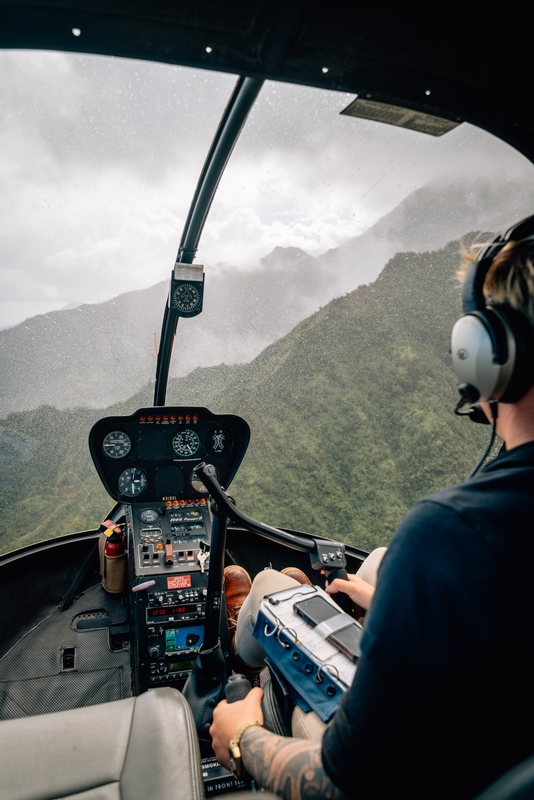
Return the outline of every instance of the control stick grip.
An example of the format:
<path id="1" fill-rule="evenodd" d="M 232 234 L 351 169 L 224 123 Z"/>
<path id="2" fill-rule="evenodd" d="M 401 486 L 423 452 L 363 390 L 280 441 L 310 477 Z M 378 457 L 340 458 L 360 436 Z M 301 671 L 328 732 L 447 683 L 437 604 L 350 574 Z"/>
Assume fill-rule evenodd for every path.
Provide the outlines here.
<path id="1" fill-rule="evenodd" d="M 232 703 L 244 699 L 248 694 L 252 688 L 251 682 L 242 674 L 235 674 L 230 676 L 226 683 L 225 692 L 228 703 Z"/>
<path id="2" fill-rule="evenodd" d="M 349 596 L 342 592 L 338 592 L 334 595 L 330 595 L 332 599 L 337 603 L 344 612 L 351 614 L 353 605 L 353 602 Z M 338 568 L 330 572 L 325 576 L 329 583 L 338 578 L 344 580 L 348 580 L 348 576 L 346 570 L 343 568 Z"/>

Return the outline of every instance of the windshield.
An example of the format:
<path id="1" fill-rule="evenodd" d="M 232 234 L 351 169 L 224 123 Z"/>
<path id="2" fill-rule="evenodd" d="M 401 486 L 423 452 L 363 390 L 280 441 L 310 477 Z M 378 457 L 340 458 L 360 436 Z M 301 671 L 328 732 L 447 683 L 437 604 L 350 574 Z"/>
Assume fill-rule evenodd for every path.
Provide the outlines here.
<path id="1" fill-rule="evenodd" d="M 496 138 L 465 124 L 439 138 L 341 114 L 354 95 L 266 82 L 236 147 L 207 220 L 196 261 L 206 267 L 205 312 L 178 325 L 167 403 L 200 405 L 245 416 L 252 428 L 251 446 L 232 488 L 242 510 L 267 522 L 338 538 L 364 548 L 387 543 L 399 519 L 418 498 L 441 485 L 463 479 L 483 449 L 487 430 L 452 416 L 456 390 L 448 355 L 450 329 L 459 312 L 458 268 L 460 241 L 503 228 L 532 211 L 532 164 Z M 2 69 L 0 285 L 0 354 L 3 378 L 0 396 L 1 551 L 98 525 L 112 502 L 101 487 L 89 457 L 86 435 L 100 416 L 127 413 L 152 402 L 156 351 L 168 284 L 188 206 L 210 142 L 236 77 L 121 59 L 47 53 L 7 52 L 0 54 Z"/>

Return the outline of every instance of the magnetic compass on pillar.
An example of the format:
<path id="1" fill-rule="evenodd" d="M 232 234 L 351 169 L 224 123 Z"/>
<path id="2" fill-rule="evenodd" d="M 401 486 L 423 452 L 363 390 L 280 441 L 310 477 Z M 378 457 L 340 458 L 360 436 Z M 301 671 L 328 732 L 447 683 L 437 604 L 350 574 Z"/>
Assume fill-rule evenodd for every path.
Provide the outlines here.
<path id="1" fill-rule="evenodd" d="M 202 312 L 204 284 L 204 273 L 203 266 L 189 264 L 185 264 L 177 262 L 174 267 L 171 277 L 171 282 L 169 296 L 169 309 L 178 316 L 187 318 L 195 316 Z"/>

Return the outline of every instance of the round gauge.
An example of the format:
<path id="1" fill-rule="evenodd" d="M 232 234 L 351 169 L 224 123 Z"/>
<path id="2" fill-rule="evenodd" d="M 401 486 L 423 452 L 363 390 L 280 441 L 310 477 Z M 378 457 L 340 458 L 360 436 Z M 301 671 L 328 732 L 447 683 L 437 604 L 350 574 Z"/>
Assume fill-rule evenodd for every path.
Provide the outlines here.
<path id="1" fill-rule="evenodd" d="M 208 493 L 207 489 L 200 479 L 195 471 L 191 471 L 190 482 L 193 489 L 198 492 L 204 494 Z M 219 476 L 216 470 L 213 476 L 219 482 Z"/>
<path id="2" fill-rule="evenodd" d="M 199 289 L 192 283 L 183 283 L 175 287 L 173 292 L 172 299 L 173 308 L 184 313 L 190 313 L 195 311 L 199 306 L 201 302 L 201 295 Z"/>
<path id="3" fill-rule="evenodd" d="M 231 433 L 227 429 L 221 428 L 217 428 L 210 431 L 207 436 L 205 442 L 206 448 L 209 453 L 213 455 L 220 455 L 227 454 L 232 449 L 233 443 L 233 438 Z"/>
<path id="4" fill-rule="evenodd" d="M 121 459 L 128 455 L 131 449 L 131 441 L 128 435 L 122 431 L 114 431 L 107 434 L 103 440 L 102 447 L 104 454 L 108 457 L 114 459 Z"/>
<path id="5" fill-rule="evenodd" d="M 139 512 L 138 516 L 141 521 L 146 524 L 154 523 L 160 516 L 157 510 L 149 508 L 145 508 Z"/>
<path id="6" fill-rule="evenodd" d="M 130 467 L 122 472 L 118 480 L 118 488 L 123 494 L 129 497 L 135 497 L 139 495 L 147 488 L 148 482 L 146 474 L 140 469 L 136 467 Z"/>
<path id="7" fill-rule="evenodd" d="M 184 457 L 193 456 L 198 450 L 200 446 L 200 439 L 196 432 L 190 429 L 185 429 L 180 431 L 173 437 L 172 444 L 175 453 L 179 456 Z"/>

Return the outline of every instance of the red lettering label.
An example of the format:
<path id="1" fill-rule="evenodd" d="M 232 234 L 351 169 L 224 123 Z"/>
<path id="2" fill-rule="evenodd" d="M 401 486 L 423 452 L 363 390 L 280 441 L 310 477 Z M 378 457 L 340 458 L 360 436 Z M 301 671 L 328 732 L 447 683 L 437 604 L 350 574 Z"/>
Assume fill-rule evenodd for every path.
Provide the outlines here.
<path id="1" fill-rule="evenodd" d="M 190 575 L 180 575 L 180 576 L 167 577 L 167 586 L 168 590 L 174 589 L 189 588 L 192 584 Z"/>

